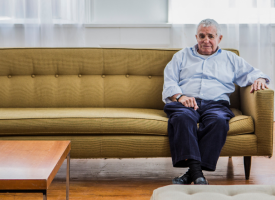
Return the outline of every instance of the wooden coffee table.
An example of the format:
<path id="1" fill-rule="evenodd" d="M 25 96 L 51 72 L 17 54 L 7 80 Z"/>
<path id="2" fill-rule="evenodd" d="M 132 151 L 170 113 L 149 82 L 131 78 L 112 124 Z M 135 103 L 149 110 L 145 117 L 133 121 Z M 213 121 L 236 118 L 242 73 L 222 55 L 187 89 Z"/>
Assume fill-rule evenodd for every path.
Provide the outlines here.
<path id="1" fill-rule="evenodd" d="M 0 193 L 5 193 L 9 192 L 16 193 L 43 193 L 43 200 L 47 200 L 47 191 L 51 183 L 66 157 L 67 157 L 67 165 L 66 188 L 66 199 L 69 200 L 69 189 L 70 167 L 70 159 L 71 141 L 2 141 L 0 143 Z"/>

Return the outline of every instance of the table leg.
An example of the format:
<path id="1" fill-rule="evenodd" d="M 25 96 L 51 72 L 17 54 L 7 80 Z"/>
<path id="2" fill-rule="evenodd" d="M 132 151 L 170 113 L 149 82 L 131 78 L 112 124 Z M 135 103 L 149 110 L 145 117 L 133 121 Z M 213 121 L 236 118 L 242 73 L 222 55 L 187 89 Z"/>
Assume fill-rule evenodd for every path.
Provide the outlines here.
<path id="1" fill-rule="evenodd" d="M 47 190 L 44 190 L 43 193 L 43 200 L 47 200 Z"/>
<path id="2" fill-rule="evenodd" d="M 66 183 L 66 200 L 69 200 L 69 186 L 70 172 L 70 151 L 67 156 L 67 168 Z"/>

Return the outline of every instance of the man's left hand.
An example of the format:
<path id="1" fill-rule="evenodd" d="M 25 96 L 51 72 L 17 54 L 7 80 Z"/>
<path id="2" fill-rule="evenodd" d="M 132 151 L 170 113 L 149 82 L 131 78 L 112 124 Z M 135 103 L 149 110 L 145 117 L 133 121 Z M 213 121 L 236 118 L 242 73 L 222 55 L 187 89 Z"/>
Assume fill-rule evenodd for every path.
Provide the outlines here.
<path id="1" fill-rule="evenodd" d="M 255 92 L 253 91 L 268 89 L 268 87 L 266 83 L 266 80 L 263 78 L 258 78 L 258 79 L 254 81 L 254 82 L 251 86 L 250 94 L 251 93 Z"/>

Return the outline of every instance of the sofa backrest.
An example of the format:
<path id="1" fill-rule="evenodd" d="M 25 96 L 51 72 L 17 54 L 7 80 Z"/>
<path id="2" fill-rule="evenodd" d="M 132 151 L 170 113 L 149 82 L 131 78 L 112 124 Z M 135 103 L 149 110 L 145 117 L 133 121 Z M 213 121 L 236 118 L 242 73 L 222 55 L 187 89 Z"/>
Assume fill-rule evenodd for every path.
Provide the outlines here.
<path id="1" fill-rule="evenodd" d="M 90 48 L 17 48 L 15 49 L 0 49 L 0 107 L 5 108 L 12 107 L 14 108 L 19 107 L 23 108 L 30 107 L 34 108 L 45 107 L 98 107 L 147 108 L 162 109 L 164 105 L 161 99 L 163 84 L 163 71 L 166 65 L 178 50 L 172 49 L 124 49 Z M 232 96 L 231 101 L 232 107 L 239 108 L 239 89 Z"/>

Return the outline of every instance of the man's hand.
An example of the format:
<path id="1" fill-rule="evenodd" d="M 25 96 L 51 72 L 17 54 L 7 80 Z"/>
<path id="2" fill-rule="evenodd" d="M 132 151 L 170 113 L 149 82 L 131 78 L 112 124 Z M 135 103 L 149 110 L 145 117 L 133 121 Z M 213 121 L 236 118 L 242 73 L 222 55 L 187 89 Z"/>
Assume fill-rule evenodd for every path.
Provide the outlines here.
<path id="1" fill-rule="evenodd" d="M 254 82 L 251 86 L 250 94 L 251 93 L 255 92 L 253 91 L 268 89 L 268 86 L 266 84 L 266 80 L 264 78 L 260 78 L 254 81 Z"/>
<path id="2" fill-rule="evenodd" d="M 196 110 L 199 108 L 194 97 L 191 97 L 183 96 L 179 98 L 178 102 L 182 103 L 184 106 L 189 107 L 193 107 L 195 111 Z"/>

